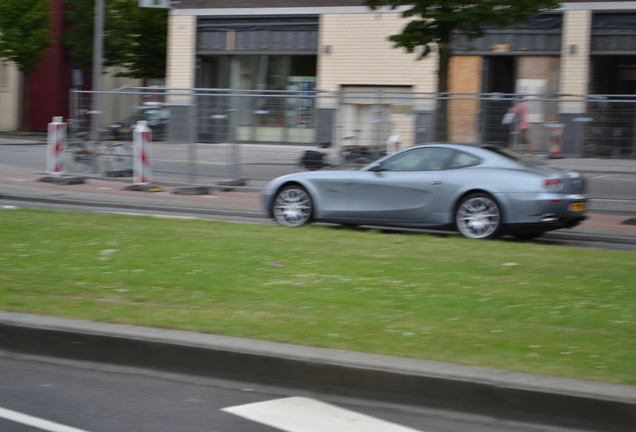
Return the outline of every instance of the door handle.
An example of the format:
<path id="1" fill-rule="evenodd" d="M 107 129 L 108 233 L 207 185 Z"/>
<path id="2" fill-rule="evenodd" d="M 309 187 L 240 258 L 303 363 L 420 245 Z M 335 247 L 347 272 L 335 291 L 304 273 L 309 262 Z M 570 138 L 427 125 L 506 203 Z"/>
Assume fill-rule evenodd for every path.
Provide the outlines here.
<path id="1" fill-rule="evenodd" d="M 430 184 L 433 185 L 440 185 L 441 183 L 441 181 L 431 181 Z"/>

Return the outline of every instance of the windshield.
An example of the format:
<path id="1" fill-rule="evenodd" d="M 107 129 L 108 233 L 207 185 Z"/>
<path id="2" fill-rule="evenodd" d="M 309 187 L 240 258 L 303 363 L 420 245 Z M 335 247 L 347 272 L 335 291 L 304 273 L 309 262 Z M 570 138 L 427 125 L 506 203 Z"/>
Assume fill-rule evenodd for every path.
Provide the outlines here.
<path id="1" fill-rule="evenodd" d="M 160 120 L 169 118 L 169 113 L 167 110 L 153 109 L 143 109 L 145 110 L 140 110 L 136 113 L 129 117 L 129 121 L 134 122 L 141 120 Z"/>
<path id="2" fill-rule="evenodd" d="M 521 154 L 511 150 L 494 146 L 484 146 L 483 148 L 520 164 L 529 167 L 534 166 L 545 165 L 545 162 L 533 158 L 527 157 Z"/>

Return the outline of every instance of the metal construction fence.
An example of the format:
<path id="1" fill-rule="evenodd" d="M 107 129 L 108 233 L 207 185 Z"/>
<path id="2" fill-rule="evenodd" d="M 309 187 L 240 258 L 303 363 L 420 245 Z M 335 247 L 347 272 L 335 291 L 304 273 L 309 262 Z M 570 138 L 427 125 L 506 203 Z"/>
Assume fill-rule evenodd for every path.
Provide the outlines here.
<path id="1" fill-rule="evenodd" d="M 173 184 L 214 186 L 221 181 L 240 180 L 248 187 L 257 189 L 276 176 L 303 170 L 298 161 L 308 151 L 321 153 L 322 168 L 346 167 L 347 158 L 354 154 L 363 154 L 372 160 L 398 148 L 433 142 L 486 143 L 554 157 L 636 158 L 636 96 L 541 94 L 434 94 L 376 90 L 336 92 L 312 91 L 254 91 L 223 89 L 189 89 L 128 87 L 117 91 L 99 92 L 101 107 L 97 112 L 91 106 L 95 92 L 72 90 L 69 137 L 99 127 L 102 139 L 124 142 L 132 141 L 132 130 L 138 120 L 146 120 L 153 133 L 152 163 L 155 181 Z"/>

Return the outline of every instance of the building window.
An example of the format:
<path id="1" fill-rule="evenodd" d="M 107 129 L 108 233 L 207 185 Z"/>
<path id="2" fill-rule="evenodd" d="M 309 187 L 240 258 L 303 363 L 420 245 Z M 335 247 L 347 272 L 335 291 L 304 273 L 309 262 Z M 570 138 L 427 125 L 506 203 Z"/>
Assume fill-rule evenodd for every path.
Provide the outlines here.
<path id="1" fill-rule="evenodd" d="M 0 61 L 0 91 L 8 91 L 9 89 L 9 79 L 10 67 L 9 63 L 4 61 Z"/>
<path id="2" fill-rule="evenodd" d="M 318 42 L 318 16 L 297 16 L 291 17 L 269 16 L 260 17 L 248 18 L 239 17 L 228 18 L 202 17 L 198 19 L 197 40 L 197 54 L 206 54 L 241 53 L 243 54 L 274 53 L 316 54 Z"/>

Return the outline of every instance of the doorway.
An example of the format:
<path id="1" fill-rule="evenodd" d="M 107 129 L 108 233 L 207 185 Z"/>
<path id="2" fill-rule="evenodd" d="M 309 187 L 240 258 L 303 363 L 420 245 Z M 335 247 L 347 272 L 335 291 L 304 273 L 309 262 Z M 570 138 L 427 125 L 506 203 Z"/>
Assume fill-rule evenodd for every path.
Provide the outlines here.
<path id="1" fill-rule="evenodd" d="M 591 57 L 591 94 L 606 95 L 603 102 L 589 102 L 588 107 L 589 115 L 595 119 L 594 125 L 589 125 L 588 134 L 596 136 L 597 142 L 594 156 L 621 158 L 619 157 L 633 157 L 636 153 L 636 103 L 632 102 L 636 99 L 636 56 L 624 55 L 597 55 Z"/>
<path id="2" fill-rule="evenodd" d="M 484 56 L 482 76 L 482 88 L 484 93 L 496 93 L 501 95 L 492 95 L 486 100 L 482 100 L 481 115 L 481 124 L 482 142 L 489 143 L 505 146 L 509 145 L 510 135 L 510 125 L 506 124 L 502 124 L 502 120 L 512 103 L 512 101 L 509 95 L 515 93 L 516 59 L 514 56 L 506 55 L 508 56 Z"/>

